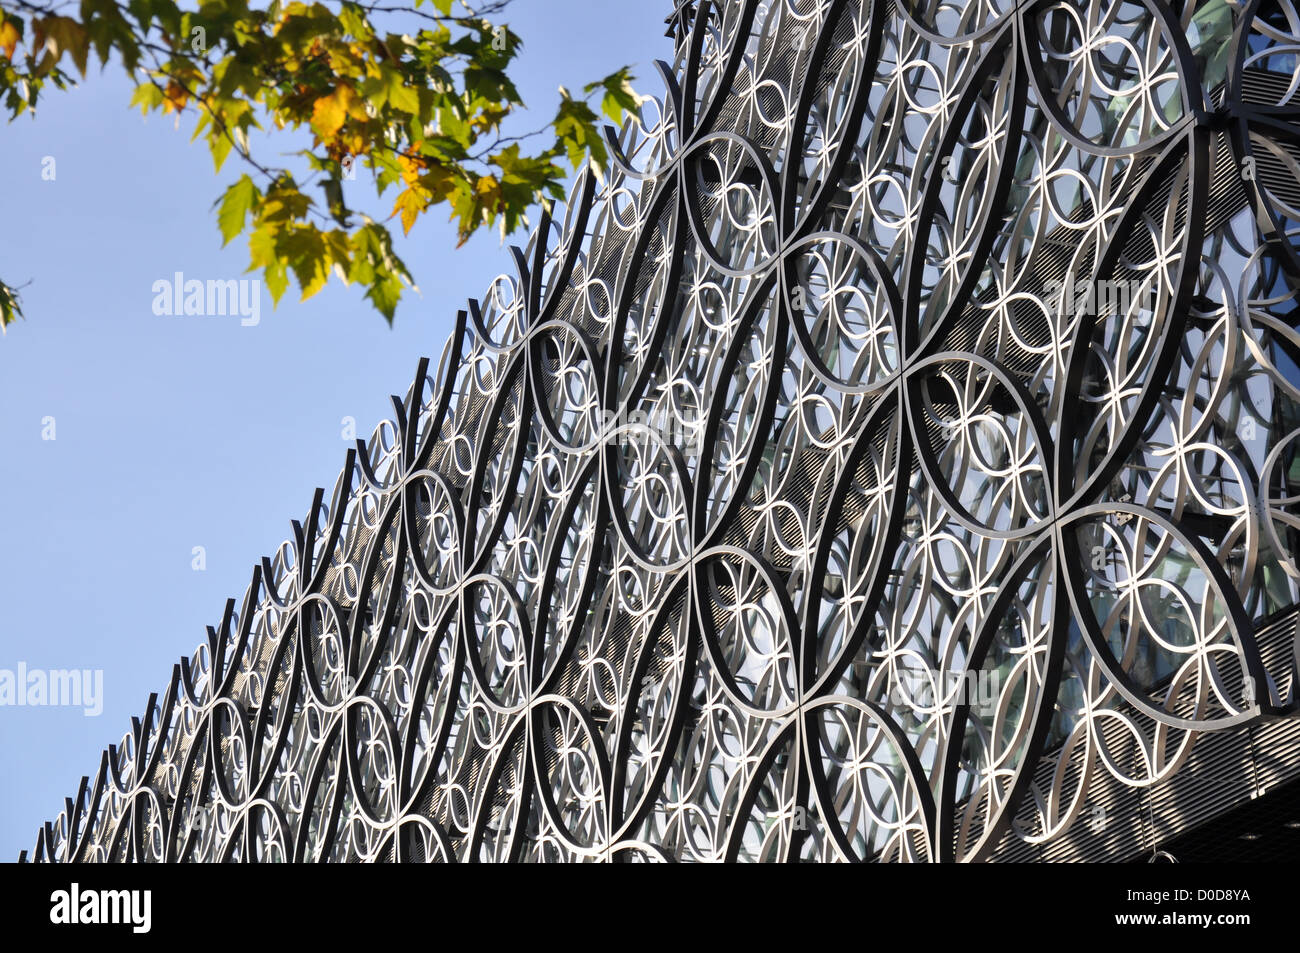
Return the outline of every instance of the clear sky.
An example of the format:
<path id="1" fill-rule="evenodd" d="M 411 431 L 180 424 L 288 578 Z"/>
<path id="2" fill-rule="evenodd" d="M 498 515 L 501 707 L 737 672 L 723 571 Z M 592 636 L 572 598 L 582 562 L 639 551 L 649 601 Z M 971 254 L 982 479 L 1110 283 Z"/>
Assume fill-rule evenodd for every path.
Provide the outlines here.
<path id="1" fill-rule="evenodd" d="M 155 316 L 153 283 L 179 272 L 199 280 L 244 278 L 248 250 L 241 237 L 222 250 L 212 203 L 243 170 L 235 156 L 216 177 L 205 144 L 188 142 L 192 126 L 127 109 L 132 89 L 120 70 L 90 74 L 78 89 L 43 94 L 39 114 L 0 128 L 0 277 L 21 289 L 25 320 L 10 326 L 0 343 L 0 668 L 103 670 L 102 713 L 89 718 L 80 708 L 0 706 L 0 860 L 32 847 L 40 823 L 54 819 L 84 774 L 93 776 L 105 745 L 119 741 L 152 692 L 164 692 L 174 662 L 203 640 L 205 625 L 218 625 L 226 597 L 242 598 L 256 560 L 274 550 L 306 512 L 315 486 L 331 489 L 344 459 L 343 418 L 352 417 L 363 440 L 390 410 L 388 395 L 405 393 L 421 355 L 437 359 L 460 308 L 510 265 L 497 235 L 480 235 L 458 251 L 444 212 L 432 210 L 397 247 L 423 292 L 405 295 L 392 330 L 355 288 L 335 284 L 301 305 L 293 285 L 274 312 L 264 288 L 260 324 L 242 327 L 239 316 Z M 666 0 L 515 0 L 505 19 L 525 43 L 513 77 L 532 113 L 523 119 L 531 129 L 553 114 L 559 84 L 575 88 L 631 63 L 638 91 L 658 92 L 651 62 L 673 56 L 662 22 L 673 6 Z M 204 547 L 206 569 L 192 568 L 197 546 Z M 53 157 L 54 180 L 41 177 Z"/>

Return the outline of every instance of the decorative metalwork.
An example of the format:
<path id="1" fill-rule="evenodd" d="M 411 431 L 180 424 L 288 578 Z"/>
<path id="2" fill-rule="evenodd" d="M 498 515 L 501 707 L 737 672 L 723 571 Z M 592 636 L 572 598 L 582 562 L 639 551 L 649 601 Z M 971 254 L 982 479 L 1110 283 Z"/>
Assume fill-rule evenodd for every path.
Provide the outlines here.
<path id="1" fill-rule="evenodd" d="M 1082 822 L 1088 786 L 1102 776 L 1136 789 L 1167 782 L 1207 734 L 1284 717 L 1295 708 L 1295 651 L 1265 662 L 1255 637 L 1261 622 L 1300 604 L 1295 532 L 1300 526 L 1300 256 L 1300 10 L 1282 1 L 703 0 L 674 10 L 675 64 L 660 64 L 664 93 L 610 138 L 616 168 L 580 178 L 567 207 L 543 218 L 528 247 L 460 321 L 436 369 L 421 361 L 414 385 L 272 558 L 118 747 L 38 840 L 34 857 L 51 860 L 980 860 L 1016 844 L 1049 844 Z"/>

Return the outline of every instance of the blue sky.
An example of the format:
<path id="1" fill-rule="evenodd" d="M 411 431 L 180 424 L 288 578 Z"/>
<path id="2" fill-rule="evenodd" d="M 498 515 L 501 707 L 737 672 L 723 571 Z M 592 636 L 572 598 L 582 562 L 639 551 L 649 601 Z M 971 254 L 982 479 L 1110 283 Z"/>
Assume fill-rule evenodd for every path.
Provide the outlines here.
<path id="1" fill-rule="evenodd" d="M 132 88 L 119 70 L 90 74 L 77 90 L 48 92 L 37 117 L 0 127 L 0 277 L 21 289 L 25 314 L 0 341 L 0 669 L 102 669 L 103 713 L 89 718 L 78 708 L 0 706 L 0 860 L 32 846 L 40 823 L 55 817 L 83 774 L 94 775 L 104 746 L 119 741 L 152 692 L 164 691 L 173 663 L 202 641 L 206 624 L 218 625 L 226 597 L 241 598 L 255 562 L 288 536 L 290 519 L 304 517 L 315 486 L 332 487 L 346 452 L 342 420 L 352 416 L 363 439 L 390 410 L 388 395 L 405 393 L 421 355 L 436 359 L 466 298 L 477 297 L 510 262 L 496 235 L 484 234 L 456 251 L 454 232 L 436 209 L 398 245 L 423 294 L 406 294 L 391 330 L 355 289 L 334 283 L 303 304 L 292 287 L 274 312 L 264 288 L 259 324 L 242 327 L 239 316 L 160 316 L 153 314 L 154 283 L 179 271 L 198 280 L 243 278 L 248 255 L 242 238 L 222 249 L 212 203 L 243 170 L 234 157 L 216 177 L 204 143 L 189 143 L 191 125 L 127 110 Z M 514 77 L 531 110 L 522 128 L 539 126 L 553 111 L 560 83 L 575 88 L 631 63 L 641 91 L 657 92 L 651 61 L 671 58 L 671 42 L 663 37 L 667 0 L 516 0 L 505 19 L 525 43 Z M 206 569 L 193 570 L 196 546 L 204 547 Z M 54 158 L 54 180 L 41 178 L 45 157 Z M 373 190 L 362 171 L 352 188 Z"/>

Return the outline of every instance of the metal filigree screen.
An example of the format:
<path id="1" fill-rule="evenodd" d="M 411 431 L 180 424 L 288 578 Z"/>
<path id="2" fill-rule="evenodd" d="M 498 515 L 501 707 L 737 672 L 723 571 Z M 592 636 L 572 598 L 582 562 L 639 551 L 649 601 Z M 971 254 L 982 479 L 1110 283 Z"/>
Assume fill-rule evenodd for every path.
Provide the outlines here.
<path id="1" fill-rule="evenodd" d="M 973 860 L 1050 853 L 1085 829 L 1107 857 L 1152 850 L 1155 835 L 1099 833 L 1090 791 L 1155 791 L 1195 772 L 1200 749 L 1217 738 L 1234 771 L 1265 770 L 1249 752 L 1274 736 L 1273 775 L 1300 775 L 1293 710 L 1300 512 L 1300 256 L 1300 15 L 1293 1 L 737 0 L 680 4 L 670 21 L 675 63 L 661 65 L 661 94 L 611 138 L 615 169 L 586 175 L 479 303 L 469 306 L 437 366 L 421 363 L 413 386 L 271 560 L 262 561 L 237 612 L 234 606 L 36 844 L 35 858 L 57 860 Z"/>

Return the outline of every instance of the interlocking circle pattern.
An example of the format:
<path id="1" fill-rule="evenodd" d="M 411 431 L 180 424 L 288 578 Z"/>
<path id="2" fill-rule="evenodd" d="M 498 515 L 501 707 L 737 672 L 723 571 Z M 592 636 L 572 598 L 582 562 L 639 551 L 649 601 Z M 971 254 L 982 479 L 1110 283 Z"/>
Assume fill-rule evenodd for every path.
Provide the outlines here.
<path id="1" fill-rule="evenodd" d="M 1300 13 L 1292 0 L 731 0 L 679 4 L 673 64 L 661 64 L 662 94 L 609 138 L 614 168 L 581 176 L 566 207 L 548 213 L 507 274 L 463 314 L 439 364 L 421 363 L 412 389 L 253 578 L 238 612 L 234 605 L 35 846 L 35 859 L 184 861 L 787 860 L 973 861 L 993 856 L 1006 838 L 1047 843 L 1079 820 L 1090 779 L 1107 773 L 1136 788 L 1168 780 L 1203 735 L 1294 710 L 1295 663 L 1265 666 L 1255 636 L 1261 622 L 1300 603 L 1300 66 Z"/>

